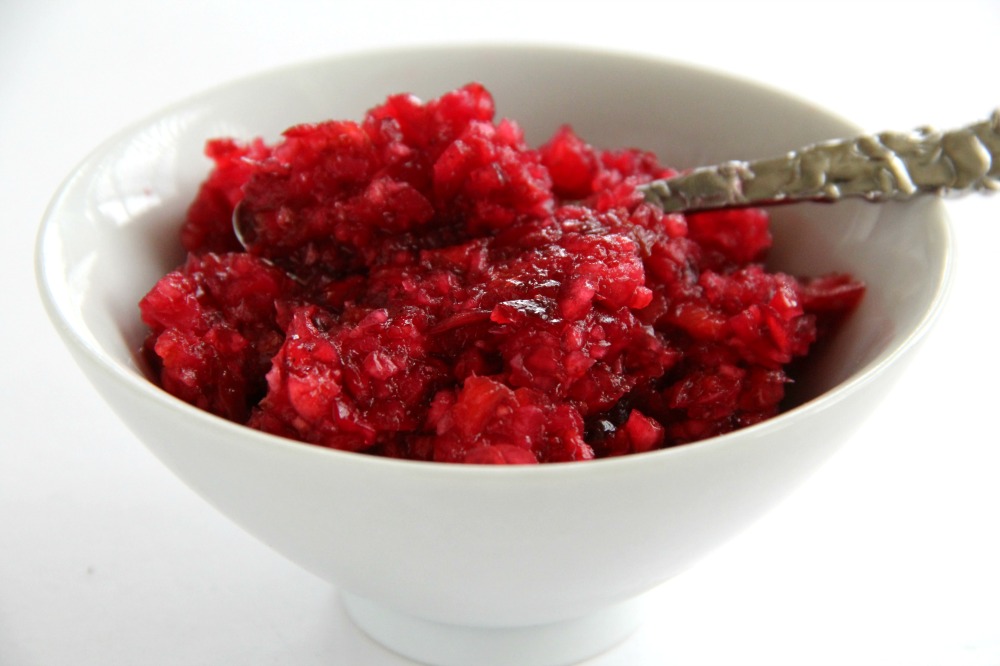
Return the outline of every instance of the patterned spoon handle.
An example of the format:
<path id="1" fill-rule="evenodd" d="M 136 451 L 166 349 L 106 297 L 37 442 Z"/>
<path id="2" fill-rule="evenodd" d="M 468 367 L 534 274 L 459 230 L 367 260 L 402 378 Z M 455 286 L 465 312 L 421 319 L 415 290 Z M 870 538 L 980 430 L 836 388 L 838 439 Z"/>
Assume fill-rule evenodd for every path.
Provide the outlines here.
<path id="1" fill-rule="evenodd" d="M 733 161 L 713 166 L 701 167 L 668 179 L 654 181 L 640 188 L 648 201 L 670 212 L 809 201 L 836 201 L 844 197 L 862 197 L 871 201 L 904 200 L 919 194 L 944 194 L 1000 190 L 1000 108 L 987 120 L 947 132 L 921 128 L 909 133 L 888 132 L 814 144 L 776 158 L 751 161 Z"/>

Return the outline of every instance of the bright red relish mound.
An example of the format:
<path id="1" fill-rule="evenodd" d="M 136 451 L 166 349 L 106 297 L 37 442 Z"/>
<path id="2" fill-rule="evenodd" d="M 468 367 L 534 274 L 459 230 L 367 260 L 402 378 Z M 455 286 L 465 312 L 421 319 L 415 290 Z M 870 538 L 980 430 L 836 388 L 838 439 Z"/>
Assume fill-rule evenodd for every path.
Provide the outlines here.
<path id="1" fill-rule="evenodd" d="M 417 460 L 494 464 L 575 461 L 647 451 L 718 435 L 776 415 L 789 379 L 786 368 L 858 304 L 865 288 L 848 275 L 829 275 L 807 280 L 767 271 L 761 263 L 771 243 L 766 213 L 752 209 L 666 215 L 643 201 L 636 186 L 673 173 L 648 152 L 595 149 L 564 126 L 541 148 L 528 148 L 516 122 L 494 119 L 493 99 L 482 86 L 472 84 L 424 104 L 409 94 L 393 96 L 359 122 L 337 121 L 291 127 L 277 145 L 217 138 L 206 149 L 215 166 L 188 212 L 180 237 L 190 258 L 160 281 L 139 304 L 151 332 L 144 348 L 160 386 L 193 405 L 257 429 L 321 446 Z M 242 244 L 233 231 L 234 210 Z"/>

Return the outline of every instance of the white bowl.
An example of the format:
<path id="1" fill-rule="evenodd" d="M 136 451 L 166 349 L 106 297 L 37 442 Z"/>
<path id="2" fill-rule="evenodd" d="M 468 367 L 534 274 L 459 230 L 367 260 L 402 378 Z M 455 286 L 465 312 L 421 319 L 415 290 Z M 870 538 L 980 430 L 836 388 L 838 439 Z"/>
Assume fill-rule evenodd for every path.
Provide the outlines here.
<path id="1" fill-rule="evenodd" d="M 308 446 L 251 430 L 202 412 L 166 394 L 144 376 L 137 353 L 145 333 L 135 305 L 144 293 L 183 258 L 176 237 L 179 221 L 210 165 L 201 154 L 205 139 L 222 135 L 275 138 L 289 124 L 333 118 L 357 118 L 391 93 L 409 91 L 428 99 L 473 80 L 485 83 L 497 99 L 499 115 L 517 119 L 536 145 L 566 121 L 594 145 L 651 148 L 667 164 L 684 167 L 726 159 L 773 155 L 812 141 L 855 134 L 857 128 L 813 106 L 757 85 L 683 65 L 627 55 L 563 48 L 490 46 L 403 49 L 353 55 L 281 69 L 209 91 L 165 110 L 112 138 L 83 162 L 60 189 L 45 217 L 37 243 L 38 280 L 48 312 L 78 363 L 109 404 L 162 462 L 217 509 L 277 551 L 339 587 L 351 615 L 364 630 L 392 649 L 422 661 L 445 664 L 556 664 L 584 658 L 620 641 L 637 625 L 636 599 L 735 535 L 790 493 L 858 427 L 898 376 L 940 308 L 948 279 L 952 247 L 943 207 L 932 198 L 905 204 L 801 205 L 775 209 L 773 267 L 802 275 L 846 270 L 868 282 L 868 293 L 861 307 L 815 365 L 797 407 L 770 421 L 703 442 L 635 456 L 579 463 L 513 467 L 461 466 L 384 459 Z"/>

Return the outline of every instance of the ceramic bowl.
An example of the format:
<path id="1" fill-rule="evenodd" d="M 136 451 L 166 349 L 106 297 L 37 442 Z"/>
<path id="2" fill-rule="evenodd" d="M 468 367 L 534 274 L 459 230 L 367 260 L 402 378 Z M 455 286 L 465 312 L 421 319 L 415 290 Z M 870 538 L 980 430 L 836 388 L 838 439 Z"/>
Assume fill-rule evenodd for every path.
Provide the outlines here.
<path id="1" fill-rule="evenodd" d="M 867 282 L 869 291 L 860 309 L 815 362 L 793 408 L 777 418 L 732 434 L 676 448 L 616 459 L 526 467 L 460 466 L 384 459 L 308 446 L 250 430 L 197 410 L 160 390 L 145 377 L 137 351 L 145 334 L 136 304 L 159 277 L 182 261 L 176 230 L 209 164 L 202 154 L 205 139 L 222 135 L 273 139 L 290 124 L 334 118 L 356 119 L 391 93 L 407 91 L 428 99 L 473 80 L 485 83 L 497 99 L 498 115 L 517 119 L 535 145 L 566 121 L 595 146 L 648 148 L 673 167 L 773 155 L 809 142 L 855 134 L 857 128 L 808 103 L 750 82 L 676 63 L 591 50 L 526 46 L 452 47 L 390 50 L 349 55 L 272 71 L 197 95 L 135 125 L 107 141 L 70 175 L 46 213 L 37 243 L 37 275 L 47 311 L 81 368 L 138 439 L 207 502 L 278 552 L 335 585 L 357 625 L 388 647 L 420 661 L 443 664 L 557 664 L 582 659 L 622 640 L 637 624 L 640 595 L 685 569 L 745 528 L 802 483 L 863 421 L 896 379 L 941 307 L 953 251 L 943 207 L 932 198 L 905 204 L 806 204 L 775 209 L 772 267 L 805 276 L 847 270 Z"/>

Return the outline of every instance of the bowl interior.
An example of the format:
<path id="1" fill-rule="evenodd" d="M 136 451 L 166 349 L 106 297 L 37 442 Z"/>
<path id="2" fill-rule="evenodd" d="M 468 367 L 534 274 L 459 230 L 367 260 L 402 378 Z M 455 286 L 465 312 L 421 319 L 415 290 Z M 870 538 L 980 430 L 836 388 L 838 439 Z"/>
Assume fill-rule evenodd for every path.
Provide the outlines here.
<path id="1" fill-rule="evenodd" d="M 289 125 L 332 118 L 356 118 L 390 94 L 406 91 L 428 99 L 473 80 L 482 82 L 494 93 L 499 115 L 516 119 L 534 146 L 546 140 L 561 124 L 570 123 L 583 138 L 600 147 L 641 147 L 655 152 L 666 165 L 685 167 L 722 160 L 772 155 L 813 141 L 854 134 L 856 128 L 808 104 L 760 86 L 679 64 L 582 50 L 533 47 L 458 47 L 376 52 L 316 62 L 267 73 L 195 96 L 124 131 L 94 152 L 68 180 L 48 211 L 37 245 L 39 279 L 47 306 L 62 334 L 143 392 L 157 392 L 145 379 L 136 352 L 145 334 L 135 305 L 159 277 L 183 260 L 176 233 L 186 208 L 210 166 L 203 154 L 204 141 L 219 136 L 276 138 Z M 922 330 L 940 300 L 946 278 L 950 248 L 942 207 L 934 200 L 906 204 L 874 205 L 855 202 L 790 206 L 774 210 L 775 245 L 770 266 L 796 274 L 816 275 L 831 271 L 849 271 L 869 283 L 869 294 L 856 316 L 817 360 L 795 398 L 801 403 L 880 365 Z"/>

